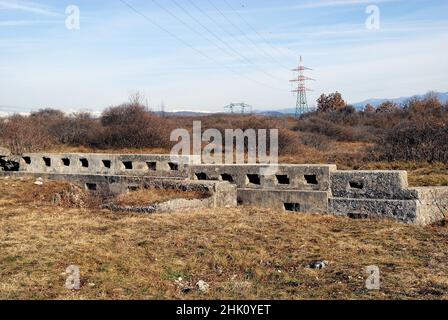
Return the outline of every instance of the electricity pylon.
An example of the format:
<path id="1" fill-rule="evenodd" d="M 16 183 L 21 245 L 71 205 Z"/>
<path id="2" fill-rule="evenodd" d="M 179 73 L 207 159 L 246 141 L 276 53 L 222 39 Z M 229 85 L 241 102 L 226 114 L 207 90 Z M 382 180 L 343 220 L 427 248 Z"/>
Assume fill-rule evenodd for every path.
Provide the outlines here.
<path id="1" fill-rule="evenodd" d="M 233 114 L 234 114 L 236 109 L 234 108 L 239 107 L 240 107 L 240 112 L 238 113 L 244 114 L 248 113 L 247 112 L 248 109 L 250 114 L 252 111 L 252 106 L 249 105 L 244 103 L 232 103 L 227 106 L 224 107 L 224 109 L 228 109 L 232 115 Z"/>
<path id="2" fill-rule="evenodd" d="M 311 80 L 316 80 L 305 76 L 305 71 L 313 69 L 308 68 L 303 65 L 303 60 L 301 55 L 300 62 L 298 68 L 291 70 L 298 73 L 298 75 L 296 79 L 291 80 L 291 82 L 297 83 L 297 88 L 291 92 L 297 93 L 296 111 L 295 113 L 296 117 L 300 117 L 302 115 L 310 112 L 311 110 L 308 104 L 307 97 L 307 91 L 313 91 L 306 87 L 306 81 Z"/>

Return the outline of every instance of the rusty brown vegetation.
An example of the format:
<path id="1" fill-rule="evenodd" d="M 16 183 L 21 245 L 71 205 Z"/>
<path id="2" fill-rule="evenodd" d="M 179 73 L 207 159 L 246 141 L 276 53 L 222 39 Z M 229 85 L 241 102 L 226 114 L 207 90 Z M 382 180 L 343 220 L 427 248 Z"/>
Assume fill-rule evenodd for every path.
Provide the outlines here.
<path id="1" fill-rule="evenodd" d="M 112 213 L 106 210 L 54 206 L 47 196 L 62 187 L 59 183 L 45 182 L 43 186 L 35 186 L 31 180 L 2 179 L 0 183 L 0 247 L 0 299 L 448 299 L 447 226 L 418 227 L 399 224 L 391 221 L 359 220 L 338 217 L 277 212 L 265 209 L 245 207 L 184 212 L 172 215 L 137 215 Z M 78 292 L 65 289 L 65 269 L 72 264 L 80 266 L 81 276 L 81 288 Z M 366 269 L 369 265 L 379 265 L 381 273 L 381 291 L 365 289 Z M 322 270 L 309 269 L 309 262 L 325 259 L 329 262 L 328 267 Z M 200 279 L 211 285 L 209 293 L 202 293 L 194 287 Z M 185 285 L 180 286 L 175 282 L 181 276 Z"/>

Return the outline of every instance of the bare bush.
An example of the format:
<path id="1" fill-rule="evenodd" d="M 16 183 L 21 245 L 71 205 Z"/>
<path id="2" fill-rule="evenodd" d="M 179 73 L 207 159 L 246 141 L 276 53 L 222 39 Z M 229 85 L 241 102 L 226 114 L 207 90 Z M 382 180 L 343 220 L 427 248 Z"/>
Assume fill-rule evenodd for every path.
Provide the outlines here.
<path id="1" fill-rule="evenodd" d="M 5 146 L 14 154 L 22 154 L 26 152 L 34 152 L 42 150 L 51 146 L 54 141 L 53 137 L 49 134 L 45 127 L 42 126 L 40 122 L 33 118 L 15 115 L 3 122 L 2 127 L 1 143 Z"/>
<path id="2" fill-rule="evenodd" d="M 317 108 L 319 113 L 320 112 L 334 112 L 339 111 L 344 108 L 345 108 L 347 104 L 346 103 L 339 92 L 335 92 L 328 95 L 322 94 L 317 101 L 318 105 Z"/>
<path id="3" fill-rule="evenodd" d="M 374 150 L 380 160 L 391 161 L 401 160 L 412 161 L 441 162 L 448 162 L 448 124 L 445 122 L 435 122 L 423 121 L 419 122 L 411 121 L 407 121 L 399 124 L 386 134 L 382 142 L 377 144 Z"/>
<path id="4" fill-rule="evenodd" d="M 104 146 L 108 146 L 116 148 L 132 148 L 155 147 L 163 148 L 171 146 L 169 139 L 171 130 L 173 127 L 172 123 L 168 120 L 147 112 L 143 106 L 134 104 L 128 104 L 116 107 L 112 107 L 103 112 L 101 119 L 103 127 L 103 140 Z"/>

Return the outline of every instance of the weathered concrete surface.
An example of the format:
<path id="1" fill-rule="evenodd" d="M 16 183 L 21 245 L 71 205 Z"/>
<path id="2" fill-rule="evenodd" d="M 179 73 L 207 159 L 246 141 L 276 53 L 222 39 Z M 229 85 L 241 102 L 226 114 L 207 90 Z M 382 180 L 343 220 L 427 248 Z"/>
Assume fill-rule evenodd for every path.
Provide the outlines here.
<path id="1" fill-rule="evenodd" d="M 320 191 L 305 191 L 283 190 L 264 190 L 242 189 L 238 189 L 238 204 L 243 205 L 263 207 L 283 211 L 289 211 L 311 213 L 328 213 L 328 193 Z"/>
<path id="2" fill-rule="evenodd" d="M 448 188 L 409 188 L 406 171 L 337 171 L 335 165 L 278 165 L 275 172 L 266 171 L 266 165 L 194 165 L 193 157 L 179 157 L 173 160 L 169 155 L 128 155 L 106 154 L 28 154 L 21 157 L 6 156 L 0 158 L 0 173 L 7 171 L 18 171 L 24 174 L 28 173 L 53 179 L 69 181 L 93 191 L 117 194 L 141 187 L 153 185 L 162 188 L 171 188 L 175 180 L 182 186 L 204 186 L 211 183 L 215 197 L 211 197 L 214 206 L 234 206 L 238 202 L 244 205 L 252 205 L 281 210 L 335 214 L 350 216 L 355 218 L 370 217 L 386 217 L 409 223 L 428 224 L 445 219 L 448 203 Z"/>
<path id="3" fill-rule="evenodd" d="M 403 171 L 336 171 L 331 173 L 331 186 L 332 196 L 329 200 L 329 212 L 333 214 L 350 216 L 355 218 L 372 217 L 392 218 L 407 223 L 426 225 L 446 219 L 448 210 L 448 187 L 408 188 L 407 173 Z"/>
<path id="4" fill-rule="evenodd" d="M 337 215 L 349 216 L 349 217 L 357 219 L 370 218 L 391 218 L 406 223 L 418 223 L 418 200 L 407 200 L 365 199 L 329 198 L 329 213 Z"/>
<path id="5" fill-rule="evenodd" d="M 417 219 L 415 223 L 423 225 L 426 225 L 440 221 L 448 218 L 448 187 L 426 187 L 424 188 L 412 188 L 411 190 L 418 193 L 418 210 Z"/>
<path id="6" fill-rule="evenodd" d="M 331 173 L 331 189 L 333 197 L 338 198 L 373 199 L 394 199 L 407 200 L 418 199 L 418 194 L 414 191 L 408 189 L 407 172 L 405 171 L 336 171 Z"/>
<path id="7" fill-rule="evenodd" d="M 278 165 L 276 172 L 263 175 L 263 168 L 267 167 L 263 165 L 190 165 L 188 168 L 188 177 L 192 180 L 216 180 L 221 181 L 225 180 L 230 182 L 236 184 L 238 188 L 253 189 L 299 190 L 312 191 L 328 191 L 330 186 L 330 172 L 336 170 L 336 166 L 332 165 Z"/>
<path id="8" fill-rule="evenodd" d="M 107 204 L 101 207 L 116 212 L 139 213 L 147 214 L 164 213 L 172 213 L 183 212 L 189 210 L 196 210 L 208 208 L 214 208 L 212 199 L 195 199 L 191 200 L 183 199 L 175 199 L 168 201 L 164 202 L 145 206 L 134 207 L 128 206 L 119 206 L 112 204 Z"/>
<path id="9" fill-rule="evenodd" d="M 38 173 L 82 174 L 126 175 L 132 175 L 137 176 L 142 175 L 146 176 L 169 177 L 187 177 L 186 167 L 191 159 L 187 157 L 177 157 L 173 159 L 168 155 L 129 155 L 107 154 L 25 154 L 19 158 L 20 164 L 20 171 Z"/>

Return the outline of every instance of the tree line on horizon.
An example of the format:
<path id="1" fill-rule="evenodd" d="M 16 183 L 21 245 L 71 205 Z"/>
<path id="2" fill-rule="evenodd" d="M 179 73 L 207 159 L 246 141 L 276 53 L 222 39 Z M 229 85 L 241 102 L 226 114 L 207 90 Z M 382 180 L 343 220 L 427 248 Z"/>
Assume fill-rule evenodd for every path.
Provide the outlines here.
<path id="1" fill-rule="evenodd" d="M 171 131 L 177 128 L 191 128 L 193 120 L 201 120 L 203 130 L 213 128 L 223 131 L 227 129 L 279 129 L 279 150 L 281 156 L 293 156 L 303 151 L 304 147 L 322 151 L 334 141 L 359 142 L 372 145 L 365 157 L 382 161 L 406 161 L 443 162 L 448 163 L 448 103 L 443 104 L 435 94 L 429 94 L 423 98 L 411 98 L 402 107 L 391 101 L 386 101 L 376 108 L 368 104 L 363 111 L 357 111 L 354 107 L 347 104 L 339 92 L 321 95 L 317 101 L 317 111 L 296 118 L 290 117 L 273 117 L 257 115 L 208 115 L 192 117 L 184 116 L 168 116 L 151 112 L 140 95 L 134 95 L 129 102 L 118 106 L 110 107 L 103 111 L 100 117 L 94 117 L 91 113 L 83 112 L 67 115 L 62 111 L 50 108 L 42 109 L 27 116 L 17 114 L 0 119 L 0 145 L 9 149 L 15 154 L 48 150 L 57 147 L 82 147 L 94 149 L 157 149 L 168 152 L 175 143 L 169 140 Z"/>

